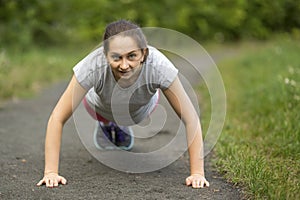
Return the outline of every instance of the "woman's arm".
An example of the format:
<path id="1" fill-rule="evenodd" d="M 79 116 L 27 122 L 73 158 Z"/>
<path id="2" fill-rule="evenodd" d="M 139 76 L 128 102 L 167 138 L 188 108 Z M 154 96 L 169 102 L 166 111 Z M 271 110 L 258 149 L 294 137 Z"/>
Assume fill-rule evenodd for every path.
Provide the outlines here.
<path id="1" fill-rule="evenodd" d="M 178 77 L 177 77 L 167 90 L 162 91 L 166 97 L 176 113 L 181 119 L 185 125 L 186 129 L 189 155 L 190 157 L 190 165 L 191 175 L 186 180 L 186 185 L 192 185 L 193 188 L 199 188 L 205 186 L 203 185 L 209 186 L 209 183 L 206 181 L 204 173 L 204 164 L 203 149 L 203 145 L 202 132 L 199 118 L 195 109 L 184 89 Z"/>
<path id="2" fill-rule="evenodd" d="M 39 186 L 45 183 L 47 187 L 53 187 L 58 186 L 59 183 L 66 184 L 66 179 L 58 175 L 59 159 L 60 150 L 61 142 L 62 130 L 65 123 L 70 117 L 79 104 L 82 99 L 85 95 L 87 91 L 79 84 L 74 76 L 73 76 L 67 88 L 61 97 L 54 109 L 49 119 L 46 133 L 45 146 L 45 166 L 44 177 L 37 185 Z"/>

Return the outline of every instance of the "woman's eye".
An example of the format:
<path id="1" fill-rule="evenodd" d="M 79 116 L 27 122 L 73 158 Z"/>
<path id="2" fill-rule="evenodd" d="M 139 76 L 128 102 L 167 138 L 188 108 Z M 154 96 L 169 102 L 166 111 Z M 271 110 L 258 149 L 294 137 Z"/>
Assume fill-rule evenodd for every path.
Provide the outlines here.
<path id="1" fill-rule="evenodd" d="M 135 54 L 129 54 L 128 57 L 128 59 L 133 60 L 138 56 Z"/>
<path id="2" fill-rule="evenodd" d="M 116 55 L 112 55 L 114 56 L 111 56 L 114 61 L 119 61 L 120 60 L 120 56 Z"/>

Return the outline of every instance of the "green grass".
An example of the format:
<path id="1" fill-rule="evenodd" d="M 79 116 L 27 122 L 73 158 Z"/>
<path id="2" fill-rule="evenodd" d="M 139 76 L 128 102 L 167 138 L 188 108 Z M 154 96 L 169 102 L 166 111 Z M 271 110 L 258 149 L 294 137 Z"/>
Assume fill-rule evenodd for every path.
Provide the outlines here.
<path id="1" fill-rule="evenodd" d="M 216 164 L 217 168 L 233 183 L 243 187 L 248 198 L 259 199 L 300 199 L 300 85 L 300 42 L 289 38 L 284 38 L 262 43 L 244 43 L 235 47 L 239 49 L 237 56 L 228 60 L 218 64 L 218 66 L 222 74 L 227 94 L 227 114 L 224 129 L 218 142 L 215 149 L 215 153 L 217 157 Z M 209 100 L 209 96 L 203 92 L 204 102 Z M 209 110 L 203 104 L 204 110 Z M 204 87 L 201 86 L 200 90 L 203 91 Z M 209 121 L 204 117 L 204 122 Z"/>
<path id="2" fill-rule="evenodd" d="M 72 73 L 72 67 L 86 55 L 91 51 L 93 47 L 86 45 L 86 47 L 81 46 L 71 47 L 51 47 L 47 48 L 35 47 L 33 46 L 25 50 L 18 50 L 10 48 L 0 48 L 0 102 L 8 99 L 23 98 L 30 97 L 45 86 L 50 83 L 71 77 Z"/>

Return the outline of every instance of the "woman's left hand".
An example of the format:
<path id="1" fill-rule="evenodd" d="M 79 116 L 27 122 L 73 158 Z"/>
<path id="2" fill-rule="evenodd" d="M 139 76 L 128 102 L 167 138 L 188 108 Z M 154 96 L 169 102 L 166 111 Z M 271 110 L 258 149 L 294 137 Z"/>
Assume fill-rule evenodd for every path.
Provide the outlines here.
<path id="1" fill-rule="evenodd" d="M 186 178 L 186 185 L 189 186 L 191 185 L 193 188 L 203 188 L 204 186 L 209 187 L 209 183 L 205 178 L 205 177 L 199 174 L 192 174 L 192 175 Z"/>

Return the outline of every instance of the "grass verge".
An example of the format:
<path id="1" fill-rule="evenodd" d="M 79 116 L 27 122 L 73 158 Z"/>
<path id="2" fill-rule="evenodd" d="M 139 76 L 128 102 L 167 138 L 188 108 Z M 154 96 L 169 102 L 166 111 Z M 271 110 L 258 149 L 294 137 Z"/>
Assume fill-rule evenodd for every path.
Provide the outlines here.
<path id="1" fill-rule="evenodd" d="M 53 47 L 47 48 L 35 47 L 33 46 L 25 50 L 18 50 L 10 48 L 0 48 L 0 102 L 9 99 L 14 99 L 30 97 L 45 86 L 45 85 L 53 82 L 71 77 L 72 73 L 72 67 L 86 55 L 93 48 L 87 45 L 86 47 Z"/>
<path id="2" fill-rule="evenodd" d="M 238 55 L 231 59 L 218 64 L 218 66 L 221 72 L 227 93 L 227 115 L 224 129 L 215 149 L 217 158 L 216 163 L 217 167 L 225 176 L 228 179 L 234 183 L 244 187 L 248 198 L 259 199 L 300 199 L 300 94 L 300 62 L 299 58 L 300 46 L 300 42 L 289 38 L 272 40 L 263 44 L 259 43 L 250 43 L 239 45 Z M 204 102 L 209 100 L 209 95 L 204 93 Z M 200 92 L 203 91 L 203 86 L 200 86 Z M 208 121 L 204 115 L 204 122 Z M 204 104 L 201 107 L 207 110 Z"/>

